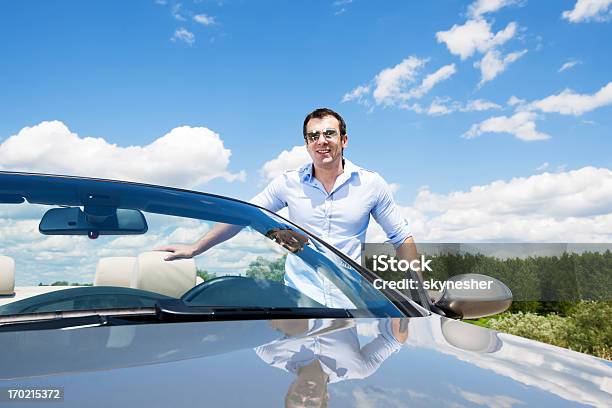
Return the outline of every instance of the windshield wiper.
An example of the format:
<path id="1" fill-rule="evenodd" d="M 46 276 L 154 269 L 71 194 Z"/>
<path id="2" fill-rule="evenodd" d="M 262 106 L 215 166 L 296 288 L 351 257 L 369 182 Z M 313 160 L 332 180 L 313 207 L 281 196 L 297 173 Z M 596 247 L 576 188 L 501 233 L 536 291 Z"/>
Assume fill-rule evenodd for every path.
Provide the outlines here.
<path id="1" fill-rule="evenodd" d="M 157 318 L 161 322 L 218 321 L 245 320 L 288 319 L 329 318 L 349 318 L 353 316 L 347 309 L 315 308 L 275 307 L 254 307 L 208 306 L 191 306 L 178 299 L 165 299 L 157 301 L 156 306 L 156 312 Z"/>
<path id="2" fill-rule="evenodd" d="M 352 317 L 351 313 L 344 309 L 316 308 L 266 307 L 247 307 L 207 306 L 191 306 L 178 299 L 159 300 L 154 308 L 124 309 L 113 309 L 47 312 L 41 313 L 18 314 L 6 316 L 0 316 L 0 332 L 36 330 L 67 330 L 94 327 L 154 323 L 248 320 L 287 319 L 330 318 L 348 318 Z"/>
<path id="3" fill-rule="evenodd" d="M 46 320 L 25 321 L 3 324 L 0 328 L 0 332 L 14 331 L 43 330 L 58 329 L 62 330 L 104 326 L 109 325 L 109 322 L 106 316 L 92 315 L 89 316 L 61 318 L 57 318 Z"/>
<path id="4" fill-rule="evenodd" d="M 155 309 L 151 308 L 140 308 L 136 309 L 112 309 L 69 311 L 63 311 L 36 313 L 19 314 L 4 316 L 0 316 L 0 332 L 34 330 L 39 330 L 58 329 L 62 330 L 128 324 L 132 324 L 135 322 L 145 322 L 149 316 L 149 320 L 155 321 Z"/>

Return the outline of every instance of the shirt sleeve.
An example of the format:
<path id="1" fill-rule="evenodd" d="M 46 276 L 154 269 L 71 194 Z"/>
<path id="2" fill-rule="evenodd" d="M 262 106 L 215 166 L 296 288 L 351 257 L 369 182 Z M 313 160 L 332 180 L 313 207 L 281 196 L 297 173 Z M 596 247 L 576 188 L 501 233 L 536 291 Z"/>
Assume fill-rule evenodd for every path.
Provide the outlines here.
<path id="1" fill-rule="evenodd" d="M 248 201 L 251 203 L 267 209 L 268 211 L 276 212 L 287 206 L 283 193 L 284 189 L 284 175 L 280 175 L 274 179 L 267 185 L 265 189 Z"/>
<path id="2" fill-rule="evenodd" d="M 387 358 L 394 353 L 398 352 L 401 348 L 402 344 L 398 342 L 392 334 L 391 323 L 391 319 L 380 319 L 377 325 L 378 334 L 374 340 L 364 346 L 360 351 L 362 362 L 360 366 L 361 371 L 359 377 L 360 378 L 364 378 L 374 373 Z M 360 325 L 359 321 L 356 325 Z"/>
<path id="3" fill-rule="evenodd" d="M 407 222 L 402 216 L 393 199 L 391 191 L 387 183 L 378 175 L 378 187 L 374 205 L 371 213 L 375 220 L 383 229 L 391 243 L 397 248 L 401 244 L 412 235 Z"/>

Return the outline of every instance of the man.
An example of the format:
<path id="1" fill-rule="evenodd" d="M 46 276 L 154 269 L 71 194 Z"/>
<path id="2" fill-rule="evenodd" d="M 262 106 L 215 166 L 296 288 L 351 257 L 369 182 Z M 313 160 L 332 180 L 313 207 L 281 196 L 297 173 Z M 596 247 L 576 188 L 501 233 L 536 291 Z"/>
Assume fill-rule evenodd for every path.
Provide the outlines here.
<path id="1" fill-rule="evenodd" d="M 379 223 L 396 249 L 397 258 L 409 260 L 417 259 L 416 247 L 406 222 L 395 205 L 389 187 L 379 174 L 358 167 L 342 156 L 348 144 L 346 125 L 342 117 L 331 109 L 320 108 L 307 115 L 303 124 L 304 141 L 312 162 L 296 170 L 288 171 L 276 178 L 259 194 L 250 201 L 273 212 L 288 206 L 289 219 L 319 236 L 359 263 L 361 246 L 364 242 L 370 215 Z M 172 253 L 164 259 L 169 260 L 193 257 L 230 238 L 238 233 L 242 227 L 218 223 L 211 231 L 193 245 L 172 245 L 158 249 Z M 286 268 L 285 283 L 305 293 L 313 293 L 314 289 L 323 291 L 321 279 L 312 277 L 300 272 L 300 268 Z"/>
<path id="2" fill-rule="evenodd" d="M 269 365 L 296 375 L 285 396 L 285 407 L 326 406 L 329 398 L 327 385 L 347 380 L 366 378 L 375 373 L 385 360 L 400 349 L 409 337 L 408 324 L 402 327 L 402 319 L 385 319 L 362 321 L 356 321 L 354 325 L 349 325 L 347 320 L 311 319 L 307 320 L 271 320 L 270 325 L 285 336 L 254 348 L 255 353 Z M 370 337 L 370 342 L 364 339 Z M 359 332 L 363 333 L 360 339 Z"/>

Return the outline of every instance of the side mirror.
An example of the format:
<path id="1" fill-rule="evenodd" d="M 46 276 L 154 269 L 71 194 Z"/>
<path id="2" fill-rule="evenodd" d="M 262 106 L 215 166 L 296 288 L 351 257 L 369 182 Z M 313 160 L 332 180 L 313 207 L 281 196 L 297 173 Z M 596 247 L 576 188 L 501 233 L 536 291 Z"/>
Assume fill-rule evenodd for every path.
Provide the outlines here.
<path id="1" fill-rule="evenodd" d="M 475 325 L 469 324 L 465 324 L 456 320 L 446 319 L 440 319 L 441 332 L 445 340 L 451 345 L 457 348 L 468 351 L 474 351 L 480 353 L 493 353 L 499 350 L 502 346 L 502 342 L 499 338 L 497 332 Z"/>
<path id="2" fill-rule="evenodd" d="M 65 208 L 54 208 L 47 211 L 43 216 L 39 225 L 39 230 L 42 234 L 49 235 L 87 235 L 93 239 L 100 235 L 130 235 L 143 234 L 147 232 L 148 226 L 144 214 L 138 210 L 128 209 L 119 209 L 111 207 L 85 207 L 84 211 L 77 207 L 67 207 Z"/>
<path id="3" fill-rule="evenodd" d="M 499 280 L 485 275 L 477 274 L 463 274 L 449 278 L 445 283 L 445 288 L 440 298 L 434 304 L 449 315 L 449 317 L 465 319 L 474 319 L 494 315 L 503 312 L 509 308 L 512 302 L 512 294 L 509 288 Z"/>

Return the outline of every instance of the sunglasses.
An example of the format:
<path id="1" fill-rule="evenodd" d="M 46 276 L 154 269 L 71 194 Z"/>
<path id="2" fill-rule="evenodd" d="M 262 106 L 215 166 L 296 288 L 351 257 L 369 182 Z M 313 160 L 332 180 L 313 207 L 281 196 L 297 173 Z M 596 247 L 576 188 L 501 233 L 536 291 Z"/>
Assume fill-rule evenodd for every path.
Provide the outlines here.
<path id="1" fill-rule="evenodd" d="M 321 131 L 312 131 L 306 133 L 305 140 L 309 143 L 313 143 L 318 141 L 321 135 L 323 136 L 326 141 L 331 141 L 337 138 L 339 134 L 337 130 L 332 128 L 328 128 Z"/>

